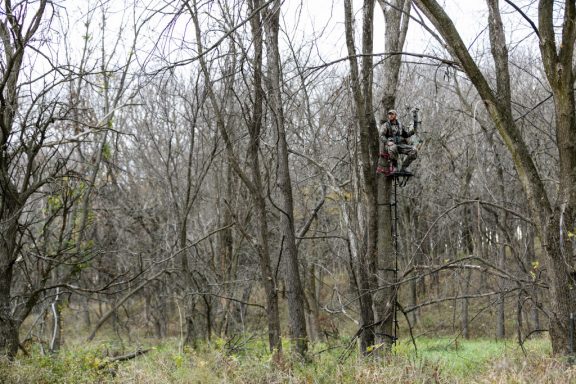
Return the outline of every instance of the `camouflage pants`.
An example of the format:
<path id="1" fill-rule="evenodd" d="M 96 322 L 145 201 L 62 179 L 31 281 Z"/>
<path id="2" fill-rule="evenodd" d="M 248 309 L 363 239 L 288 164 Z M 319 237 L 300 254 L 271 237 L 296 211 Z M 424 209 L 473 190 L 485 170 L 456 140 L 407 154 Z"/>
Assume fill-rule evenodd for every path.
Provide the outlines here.
<path id="1" fill-rule="evenodd" d="M 406 155 L 402 163 L 402 169 L 406 169 L 410 164 L 414 160 L 417 158 L 417 151 L 416 147 L 408 144 L 396 144 L 390 140 L 385 143 L 381 143 L 380 148 L 380 158 L 379 165 L 385 166 L 388 164 L 385 164 L 387 159 L 392 162 L 394 166 L 398 166 L 397 165 L 399 154 Z"/>

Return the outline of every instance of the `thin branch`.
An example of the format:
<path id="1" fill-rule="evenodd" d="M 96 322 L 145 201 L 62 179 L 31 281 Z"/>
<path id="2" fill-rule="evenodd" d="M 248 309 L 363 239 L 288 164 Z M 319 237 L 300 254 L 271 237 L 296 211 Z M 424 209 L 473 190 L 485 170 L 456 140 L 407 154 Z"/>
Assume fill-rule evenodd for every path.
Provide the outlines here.
<path id="1" fill-rule="evenodd" d="M 202 51 L 197 55 L 191 58 L 184 60 L 178 61 L 168 66 L 162 68 L 151 74 L 155 75 L 161 72 L 168 71 L 180 66 L 184 66 L 189 64 L 202 58 L 207 54 L 218 47 L 223 41 L 248 22 L 254 17 L 258 15 L 261 10 L 265 8 L 276 0 L 269 0 L 261 6 L 253 11 L 247 18 L 229 30 L 223 35 L 212 45 L 206 49 Z M 189 7 L 189 2 L 185 0 L 184 5 Z"/>
<path id="2" fill-rule="evenodd" d="M 224 296 L 209 292 L 195 292 L 197 293 L 193 293 L 193 295 L 203 295 L 211 296 L 228 300 L 239 303 L 244 305 L 256 307 L 261 309 L 266 310 L 265 306 L 259 304 L 246 302 L 241 300 L 230 297 Z"/>
<path id="3" fill-rule="evenodd" d="M 373 57 L 380 57 L 384 56 L 385 59 L 391 56 L 402 55 L 409 56 L 432 59 L 451 66 L 458 68 L 460 68 L 460 64 L 457 62 L 452 60 L 446 59 L 431 55 L 420 53 L 404 52 L 387 52 L 383 53 L 363 54 L 357 54 L 340 58 L 317 66 L 306 67 L 303 71 L 315 71 L 319 69 L 325 68 L 353 58 L 359 58 L 368 56 Z"/>
<path id="4" fill-rule="evenodd" d="M 503 0 L 515 9 L 530 25 L 534 31 L 540 41 L 540 34 L 536 25 L 516 4 L 509 0 Z"/>
<path id="5" fill-rule="evenodd" d="M 297 238 L 296 247 L 298 248 L 303 238 L 310 228 L 313 222 L 317 217 L 320 210 L 325 203 L 326 195 L 326 190 L 325 186 L 322 186 L 323 192 L 322 196 L 319 200 L 316 206 L 307 221 L 299 231 L 296 237 Z"/>
<path id="6" fill-rule="evenodd" d="M 508 293 L 521 289 L 517 287 L 515 288 L 502 291 L 494 291 L 476 294 L 458 295 L 430 300 L 417 305 L 411 306 L 405 309 L 405 312 L 408 313 L 418 309 L 422 307 L 449 301 L 459 300 L 464 299 L 471 299 L 487 297 L 502 294 L 502 292 Z"/>
<path id="7" fill-rule="evenodd" d="M 100 328 L 112 315 L 118 308 L 132 296 L 146 286 L 147 284 L 156 279 L 167 271 L 164 269 L 150 277 L 144 281 L 139 285 L 132 290 L 125 294 L 118 302 L 113 305 L 111 309 L 102 316 L 96 325 L 87 339 L 87 341 L 92 341 Z"/>
<path id="8" fill-rule="evenodd" d="M 153 264 L 160 264 L 172 259 L 180 254 L 185 251 L 189 249 L 194 247 L 202 241 L 215 234 L 219 232 L 229 228 L 235 225 L 235 223 L 231 223 L 222 227 L 217 228 L 191 243 L 185 247 L 181 248 L 171 255 L 161 260 L 153 262 L 155 263 Z"/>

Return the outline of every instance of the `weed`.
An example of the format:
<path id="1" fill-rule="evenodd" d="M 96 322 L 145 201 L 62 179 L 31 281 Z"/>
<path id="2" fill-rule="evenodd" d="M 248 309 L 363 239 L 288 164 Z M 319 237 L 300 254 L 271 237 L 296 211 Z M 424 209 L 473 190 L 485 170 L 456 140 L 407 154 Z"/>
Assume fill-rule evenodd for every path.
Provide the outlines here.
<path id="1" fill-rule="evenodd" d="M 178 340 L 168 340 L 155 346 L 146 354 L 124 362 L 110 363 L 109 354 L 114 345 L 109 342 L 76 346 L 67 345 L 58 356 L 43 356 L 39 350 L 32 349 L 28 357 L 21 356 L 14 362 L 0 362 L 0 375 L 7 384 L 24 383 L 132 383 L 149 384 L 172 383 L 182 384 L 205 383 L 295 383 L 355 383 L 364 384 L 380 382 L 423 383 L 441 383 L 544 382 L 567 383 L 576 381 L 576 370 L 560 359 L 551 358 L 549 341 L 545 338 L 532 340 L 525 345 L 527 356 L 512 341 L 496 341 L 483 339 L 469 340 L 457 340 L 453 338 L 418 338 L 417 343 L 418 351 L 407 340 L 396 344 L 392 354 L 367 358 L 354 353 L 342 362 L 341 357 L 346 343 L 342 342 L 341 347 L 319 343 L 311 345 L 309 362 L 291 357 L 288 343 L 281 359 L 273 359 L 271 354 L 267 351 L 264 339 L 251 337 L 241 341 L 242 348 L 230 348 L 230 343 L 216 339 L 209 343 L 200 344 L 197 349 L 179 348 Z"/>

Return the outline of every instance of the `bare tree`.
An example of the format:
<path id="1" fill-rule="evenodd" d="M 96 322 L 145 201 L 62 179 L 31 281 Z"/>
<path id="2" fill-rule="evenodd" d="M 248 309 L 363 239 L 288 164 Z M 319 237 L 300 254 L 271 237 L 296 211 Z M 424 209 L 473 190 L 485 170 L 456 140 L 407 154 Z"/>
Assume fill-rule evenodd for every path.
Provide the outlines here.
<path id="1" fill-rule="evenodd" d="M 267 297 L 269 345 L 271 351 L 277 350 L 282 351 L 280 336 L 280 323 L 278 307 L 277 282 L 271 266 L 270 249 L 268 231 L 268 220 L 266 210 L 266 204 L 260 164 L 260 151 L 263 120 L 263 106 L 264 98 L 262 62 L 263 58 L 263 37 L 262 12 L 258 11 L 262 5 L 260 0 L 254 0 L 250 7 L 251 12 L 257 12 L 250 22 L 254 45 L 253 104 L 249 127 L 250 138 L 249 151 L 249 159 L 252 177 L 251 190 L 258 216 L 258 223 L 257 236 L 259 247 L 257 247 L 259 256 L 263 283 Z"/>
<path id="2" fill-rule="evenodd" d="M 395 285 L 396 265 L 392 235 L 391 194 L 392 179 L 381 177 L 377 178 L 374 165 L 378 155 L 378 135 L 373 103 L 373 58 L 373 35 L 374 1 L 365 1 L 363 7 L 362 58 L 362 72 L 359 72 L 353 35 L 352 12 L 352 3 L 345 0 L 346 37 L 351 73 L 351 82 L 358 121 L 363 188 L 363 195 L 366 206 L 366 250 L 365 259 L 360 261 L 360 272 L 362 291 L 360 303 L 364 329 L 361 340 L 361 350 L 365 351 L 376 342 L 389 348 L 394 341 L 394 312 L 397 289 Z M 401 62 L 399 53 L 403 47 L 407 28 L 407 18 L 410 2 L 398 1 L 390 5 L 381 3 L 386 22 L 386 50 L 392 53 L 384 64 L 383 92 L 380 115 L 384 116 L 387 110 L 395 107 L 395 103 Z"/>
<path id="3" fill-rule="evenodd" d="M 227 157 L 231 167 L 251 193 L 257 213 L 257 239 L 254 243 L 257 250 L 260 262 L 261 276 L 266 294 L 266 307 L 268 314 L 268 334 L 270 351 L 282 352 L 277 287 L 276 279 L 271 262 L 269 243 L 267 210 L 260 166 L 260 157 L 259 153 L 262 131 L 264 94 L 262 86 L 263 34 L 263 4 L 256 0 L 249 8 L 251 12 L 250 20 L 255 47 L 254 57 L 253 90 L 254 95 L 248 127 L 250 138 L 248 153 L 251 177 L 247 176 L 240 166 L 226 124 L 226 118 L 224 110 L 217 101 L 207 64 L 202 55 L 204 51 L 201 45 L 201 32 L 196 5 L 187 7 L 195 24 L 200 56 L 199 61 L 205 81 L 209 98 L 216 115 L 216 124 L 226 147 Z M 227 91 L 232 92 L 231 80 Z M 230 73 L 234 73 L 236 68 L 230 68 Z"/>
<path id="4" fill-rule="evenodd" d="M 12 287 L 15 270 L 22 246 L 20 240 L 24 229 L 22 219 L 25 207 L 31 197 L 42 186 L 65 172 L 64 163 L 48 164 L 46 160 L 61 156 L 55 148 L 44 150 L 48 136 L 48 132 L 54 121 L 62 118 L 63 111 L 58 107 L 58 103 L 50 99 L 50 87 L 36 94 L 25 93 L 22 83 L 28 58 L 27 53 L 38 47 L 38 35 L 51 17 L 47 0 L 42 0 L 37 4 L 27 1 L 14 4 L 10 1 L 4 2 L 4 10 L 0 18 L 0 38 L 4 54 L 0 62 L 1 73 L 0 82 L 0 274 L 0 354 L 11 357 L 16 354 L 18 347 L 18 330 L 25 313 L 15 312 L 12 307 Z M 30 308 L 39 297 L 33 294 L 24 308 Z"/>
<path id="5" fill-rule="evenodd" d="M 392 238 L 393 222 L 392 188 L 393 178 L 386 177 L 379 175 L 377 182 L 378 241 L 377 246 L 377 276 L 378 286 L 374 296 L 375 319 L 378 324 L 376 334 L 380 336 L 375 340 L 379 344 L 384 343 L 389 350 L 394 342 L 396 322 L 396 306 L 398 287 L 396 286 L 397 270 L 398 266 L 396 258 L 395 242 L 399 241 L 398 237 Z M 399 77 L 401 66 L 401 54 L 405 41 L 411 4 L 411 0 L 397 0 L 389 3 L 378 1 L 383 11 L 386 25 L 385 36 L 385 50 L 390 55 L 383 63 L 382 95 L 380 102 L 380 117 L 383 122 L 388 110 L 395 109 L 399 84 Z"/>
<path id="6" fill-rule="evenodd" d="M 365 354 L 375 341 L 373 326 L 374 316 L 372 305 L 372 290 L 375 286 L 374 277 L 376 266 L 376 243 L 378 236 L 376 179 L 374 169 L 374 161 L 377 150 L 377 135 L 376 123 L 372 107 L 372 69 L 370 56 L 372 52 L 372 30 L 374 6 L 374 2 L 369 0 L 364 1 L 363 38 L 362 51 L 364 59 L 361 74 L 359 70 L 356 55 L 352 14 L 352 4 L 351 0 L 345 0 L 344 5 L 347 50 L 350 65 L 351 85 L 356 115 L 359 140 L 359 154 L 362 182 L 362 197 L 365 203 L 366 221 L 365 227 L 366 235 L 365 250 L 361 251 L 359 261 L 360 310 L 363 323 L 360 340 L 360 349 Z"/>
<path id="7" fill-rule="evenodd" d="M 576 195 L 576 149 L 574 143 L 576 129 L 574 91 L 574 71 L 572 67 L 574 52 L 576 7 L 573 1 L 565 1 L 563 5 L 548 1 L 540 1 L 538 9 L 538 28 L 535 32 L 539 39 L 542 61 L 550 88 L 554 96 L 555 112 L 555 141 L 559 156 L 557 168 L 559 179 L 558 187 L 554 195 L 548 194 L 541 174 L 513 115 L 510 81 L 509 58 L 504 29 L 497 0 L 488 0 L 490 42 L 495 65 L 496 87 L 492 87 L 473 59 L 453 23 L 439 4 L 433 0 L 418 0 L 417 4 L 428 16 L 479 93 L 489 114 L 511 155 L 540 237 L 544 244 L 547 278 L 549 282 L 552 313 L 550 321 L 550 335 L 554 353 L 563 354 L 570 352 L 569 327 L 570 317 L 574 310 L 574 299 L 569 287 L 574 283 L 572 275 L 573 265 L 571 244 L 565 237 L 575 223 Z M 554 28 L 555 12 L 559 12 L 563 18 L 562 30 Z"/>
<path id="8" fill-rule="evenodd" d="M 280 230 L 282 234 L 282 256 L 284 260 L 289 316 L 290 337 L 297 353 L 301 356 L 305 356 L 308 348 L 308 338 L 306 328 L 304 305 L 305 296 L 299 271 L 298 254 L 296 243 L 296 231 L 294 223 L 294 210 L 292 184 L 290 174 L 288 146 L 282 94 L 282 82 L 281 59 L 279 49 L 279 26 L 281 2 L 275 0 L 265 12 L 264 25 L 266 33 L 266 43 L 268 64 L 269 100 L 273 124 L 277 131 L 276 145 L 277 161 L 277 182 L 280 192 Z"/>

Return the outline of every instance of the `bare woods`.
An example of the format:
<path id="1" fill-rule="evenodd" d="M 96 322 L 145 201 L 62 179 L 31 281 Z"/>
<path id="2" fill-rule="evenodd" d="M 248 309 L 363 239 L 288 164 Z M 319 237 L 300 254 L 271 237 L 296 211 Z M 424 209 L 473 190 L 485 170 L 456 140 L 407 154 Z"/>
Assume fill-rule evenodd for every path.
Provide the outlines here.
<path id="1" fill-rule="evenodd" d="M 300 2 L 275 0 L 177 1 L 159 5 L 139 1 L 97 2 L 3 1 L 0 11 L 0 354 L 12 358 L 35 342 L 46 352 L 57 353 L 69 336 L 93 340 L 101 331 L 131 338 L 137 333 L 160 339 L 174 336 L 191 348 L 205 340 L 252 335 L 265 338 L 276 359 L 283 357 L 282 337 L 290 339 L 290 352 L 307 359 L 311 341 L 345 339 L 364 354 L 385 353 L 398 336 L 429 332 L 467 338 L 477 336 L 515 339 L 520 343 L 537 334 L 548 333 L 555 354 L 573 353 L 574 286 L 576 246 L 576 132 L 573 55 L 576 32 L 575 2 L 486 1 L 485 12 L 475 19 L 485 29 L 472 39 L 450 17 L 449 9 L 432 0 L 344 1 L 326 5 L 321 18 L 317 9 Z M 394 178 L 376 174 L 380 125 L 389 109 L 397 109 L 400 121 L 410 126 L 414 106 L 422 111 L 423 123 L 418 133 L 418 159 L 411 166 L 415 176 L 394 195 Z M 412 27 L 429 41 L 419 52 L 403 52 Z M 375 36 L 374 23 L 385 23 L 384 36 Z"/>

